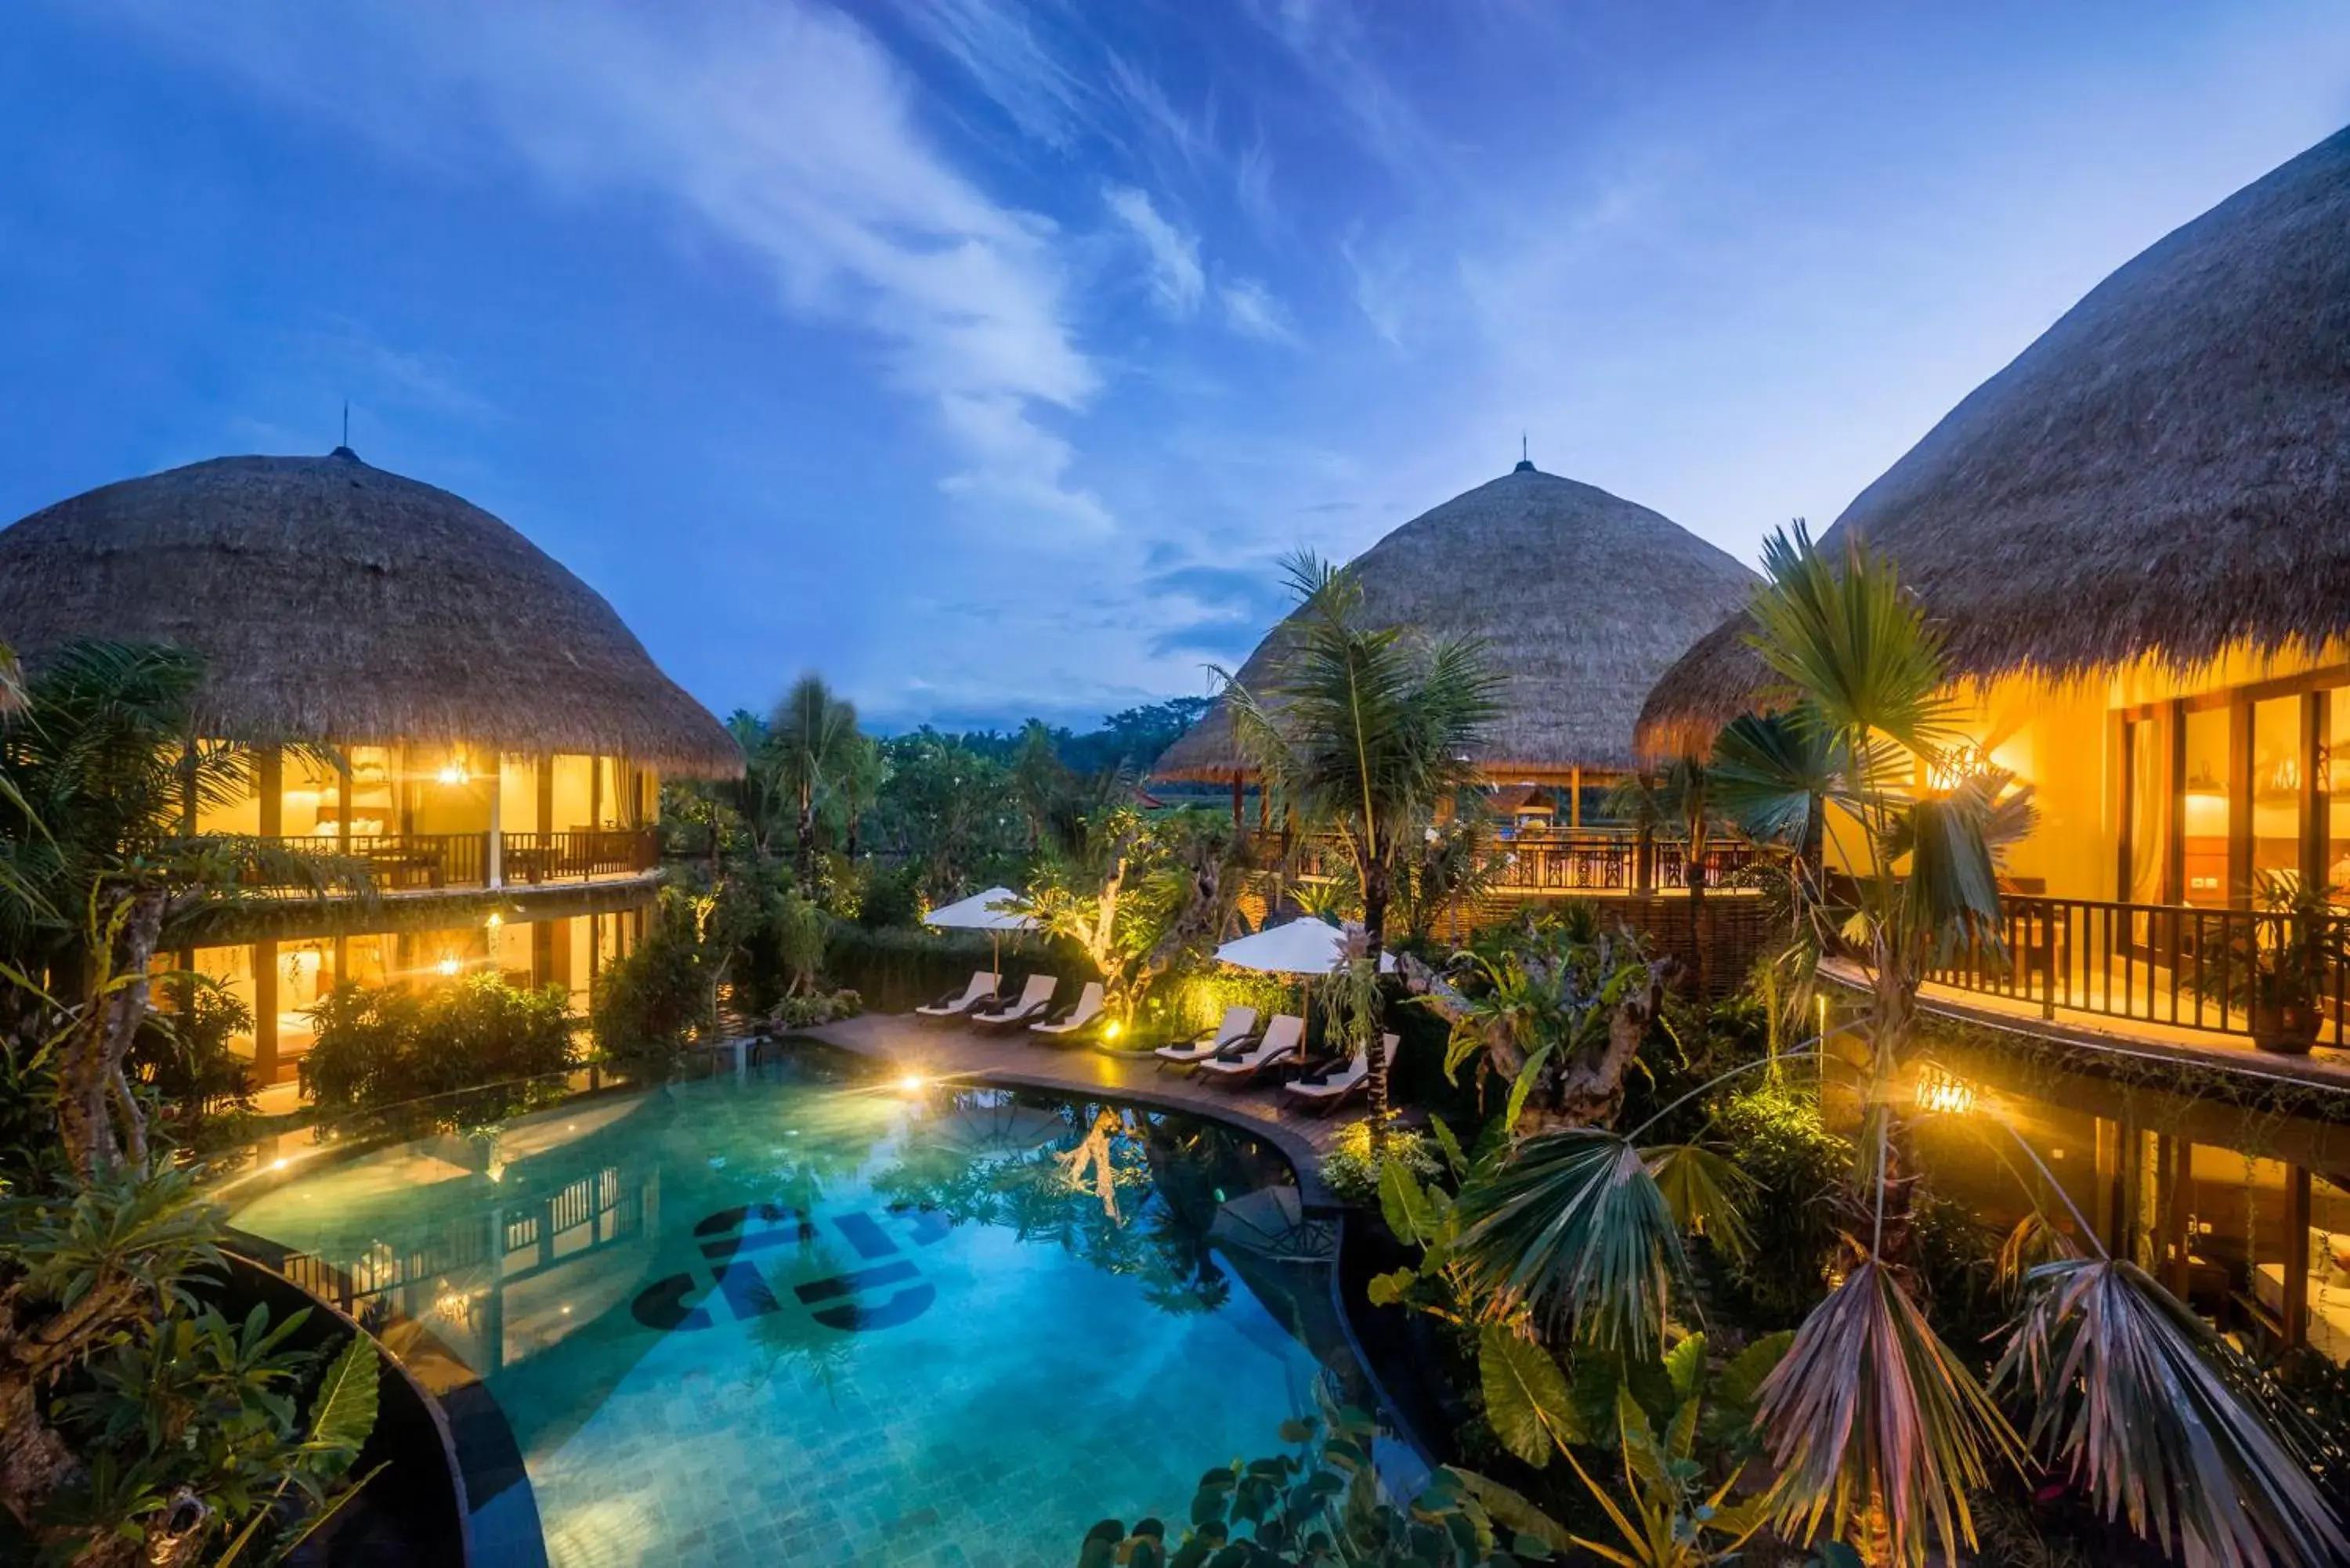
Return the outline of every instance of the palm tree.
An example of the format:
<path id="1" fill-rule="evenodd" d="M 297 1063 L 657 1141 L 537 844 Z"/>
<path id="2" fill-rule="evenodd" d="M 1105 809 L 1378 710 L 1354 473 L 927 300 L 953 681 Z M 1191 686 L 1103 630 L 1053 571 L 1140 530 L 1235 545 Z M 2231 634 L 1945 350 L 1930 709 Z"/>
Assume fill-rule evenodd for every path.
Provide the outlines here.
<path id="1" fill-rule="evenodd" d="M 1471 755 L 1497 714 L 1501 676 L 1490 668 L 1482 644 L 1471 639 L 1425 640 L 1407 628 L 1366 625 L 1359 583 L 1352 571 L 1301 553 L 1285 568 L 1301 607 L 1282 630 L 1285 644 L 1261 691 L 1227 685 L 1239 739 L 1264 782 L 1305 827 L 1335 835 L 1355 872 L 1362 898 L 1367 950 L 1360 990 L 1372 994 L 1399 863 L 1434 821 L 1440 807 L 1480 781 Z M 1356 1021 L 1367 1055 L 1375 1137 L 1382 1135 L 1388 1106 L 1387 1058 L 1374 1009 L 1362 1009 Z"/>
<path id="2" fill-rule="evenodd" d="M 754 856 L 764 862 L 775 850 L 781 836 L 792 825 L 793 796 L 785 771 L 783 753 L 766 721 L 746 711 L 737 710 L 725 722 L 743 753 L 744 768 L 742 776 L 715 786 L 716 793 L 735 809 Z M 714 828 L 711 850 L 714 858 L 718 850 Z"/>
<path id="3" fill-rule="evenodd" d="M 795 869 L 804 887 L 814 881 L 818 812 L 839 778 L 849 769 L 858 733 L 857 712 L 852 703 L 835 696 L 821 677 L 812 673 L 800 677 L 778 705 L 770 722 L 778 775 L 796 810 L 797 850 Z"/>
<path id="4" fill-rule="evenodd" d="M 1765 545 L 1768 583 L 1754 602 L 1755 649 L 1783 681 L 1783 729 L 1748 725 L 1716 751 L 1716 801 L 1757 840 L 1824 838 L 1841 875 L 1796 877 L 1799 940 L 1845 966 L 1864 1000 L 1850 1030 L 1861 1048 L 1863 1123 L 1853 1184 L 1866 1218 L 1845 1277 L 1810 1314 L 1761 1391 L 1756 1419 L 1778 1478 L 1773 1508 L 1780 1529 L 1806 1542 L 1821 1530 L 1865 1542 L 1874 1561 L 1921 1565 L 1937 1546 L 1951 1561 L 1974 1542 L 1968 1495 L 2034 1449 L 2105 1513 L 2179 1552 L 2193 1568 L 2339 1562 L 2350 1545 L 2308 1473 L 2295 1420 L 2244 1359 L 2143 1270 L 2109 1257 L 2059 1257 L 2029 1269 L 2020 1282 L 2023 1308 L 2000 1358 L 1993 1386 L 2030 1410 L 2021 1436 L 1966 1359 L 1939 1340 L 1912 1293 L 1908 1207 L 1914 1162 L 1897 1075 L 1914 1057 L 1918 988 L 1958 944 L 1999 941 L 1996 850 L 2029 823 L 2029 801 L 2003 770 L 1983 769 L 1943 790 L 1918 791 L 1911 784 L 1952 742 L 1939 640 L 1888 562 L 1856 546 L 1831 564 L 1798 528 Z M 1567 1316 L 1582 1332 L 1645 1337 L 1659 1324 L 1667 1288 L 1689 1282 L 1668 1219 L 1687 1229 L 1691 1196 L 1719 1201 L 1625 1135 L 1580 1128 L 1531 1140 L 1482 1187 L 1461 1194 L 1462 1253 L 1496 1288 Z"/>

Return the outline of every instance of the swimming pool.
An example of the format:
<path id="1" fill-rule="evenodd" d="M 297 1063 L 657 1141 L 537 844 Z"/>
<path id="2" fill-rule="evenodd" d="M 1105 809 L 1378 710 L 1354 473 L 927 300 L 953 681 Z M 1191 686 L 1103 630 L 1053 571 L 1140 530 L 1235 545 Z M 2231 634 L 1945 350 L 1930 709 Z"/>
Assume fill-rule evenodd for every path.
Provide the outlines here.
<path id="1" fill-rule="evenodd" d="M 1330 1293 L 1331 1230 L 1298 1209 L 1293 1174 L 1273 1148 L 1202 1118 L 1023 1092 L 875 1083 L 814 1049 L 753 1075 L 588 1101 L 489 1128 L 403 1144 L 307 1171 L 234 1210 L 236 1229 L 290 1251 L 289 1269 L 370 1323 L 430 1382 L 477 1376 L 510 1426 L 526 1486 L 468 1464 L 478 1560 L 577 1568 L 631 1563 L 1066 1563 L 1094 1521 L 1182 1511 L 1205 1468 L 1275 1449 L 1277 1425 L 1324 1395 L 1368 1403 Z"/>

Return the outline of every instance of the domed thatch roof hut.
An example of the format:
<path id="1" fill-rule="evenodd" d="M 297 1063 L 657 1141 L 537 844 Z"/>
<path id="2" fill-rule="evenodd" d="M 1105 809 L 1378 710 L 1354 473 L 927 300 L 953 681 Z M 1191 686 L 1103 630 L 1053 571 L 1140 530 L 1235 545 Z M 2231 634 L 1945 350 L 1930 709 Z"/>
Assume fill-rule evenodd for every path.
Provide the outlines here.
<path id="1" fill-rule="evenodd" d="M 1889 556 L 1946 633 L 1952 670 L 1976 680 L 2022 672 L 2058 681 L 2147 659 L 2183 671 L 2237 649 L 2269 656 L 2350 636 L 2350 130 L 2313 148 L 2165 238 L 2106 279 L 2005 369 L 1975 390 L 1846 509 L 1822 540 L 1832 550 L 1856 535 Z M 1744 615 L 1711 631 L 1661 678 L 1640 715 L 1640 742 L 1651 753 L 1699 746 L 1774 683 L 1749 646 Z"/>
<path id="2" fill-rule="evenodd" d="M 740 771 L 740 750 L 712 715 L 663 674 L 603 598 L 500 519 L 442 490 L 371 467 L 341 447 L 328 457 L 226 457 L 101 487 L 49 507 L 0 531 L 0 636 L 36 671 L 45 654 L 72 640 L 92 639 L 181 645 L 206 657 L 198 720 L 205 733 L 248 741 L 459 741 L 514 753 L 582 753 L 625 756 L 673 774 L 723 776 Z"/>
<path id="3" fill-rule="evenodd" d="M 1367 616 L 1374 624 L 1411 625 L 1432 636 L 1482 636 L 1505 677 L 1500 718 L 1482 761 L 1491 778 L 1565 777 L 1574 767 L 1610 773 L 1633 766 L 1633 723 L 1640 701 L 1659 673 L 1700 633 L 1746 600 L 1755 576 L 1733 557 L 1646 507 L 1522 462 L 1514 471 L 1436 506 L 1386 535 L 1356 560 Z M 1248 771 L 1221 701 L 1162 756 L 1155 771 L 1161 776 L 1231 780 Z M 1277 627 L 1238 671 L 1239 684 L 1253 689 L 1271 675 L 1283 632 Z"/>

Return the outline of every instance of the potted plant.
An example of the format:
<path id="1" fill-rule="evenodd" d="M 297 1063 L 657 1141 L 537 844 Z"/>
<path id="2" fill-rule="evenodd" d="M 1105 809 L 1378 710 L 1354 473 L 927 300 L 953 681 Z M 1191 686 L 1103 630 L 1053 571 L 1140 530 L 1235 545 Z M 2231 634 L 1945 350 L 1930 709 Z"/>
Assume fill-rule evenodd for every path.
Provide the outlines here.
<path id="1" fill-rule="evenodd" d="M 2301 880 L 2270 874 L 2262 879 L 2262 914 L 2250 922 L 2250 940 L 2241 943 L 2245 1002 L 2255 1047 L 2278 1054 L 2304 1054 L 2313 1047 L 2320 1029 L 2320 1007 L 2338 952 L 2333 913 L 2321 891 Z"/>

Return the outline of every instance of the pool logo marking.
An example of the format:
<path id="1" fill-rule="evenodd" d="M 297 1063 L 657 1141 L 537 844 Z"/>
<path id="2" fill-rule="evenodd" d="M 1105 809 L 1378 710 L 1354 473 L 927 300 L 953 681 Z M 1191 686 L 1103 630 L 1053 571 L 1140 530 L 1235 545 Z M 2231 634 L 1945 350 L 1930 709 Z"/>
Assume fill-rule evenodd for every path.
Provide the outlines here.
<path id="1" fill-rule="evenodd" d="M 744 1321 L 784 1309 L 766 1277 L 746 1255 L 815 1241 L 819 1231 L 812 1218 L 799 1208 L 764 1203 L 719 1210 L 694 1226 L 703 1257 L 713 1265 L 715 1294 L 691 1309 L 683 1304 L 697 1282 L 691 1273 L 672 1274 L 647 1286 L 631 1303 L 631 1314 L 641 1325 L 660 1332 L 698 1331 L 713 1325 L 711 1300 L 723 1300 L 735 1321 Z M 936 1301 L 936 1292 L 871 1212 L 852 1211 L 832 1217 L 832 1223 L 868 1267 L 796 1285 L 793 1293 L 819 1324 L 847 1332 L 865 1332 L 895 1326 L 918 1317 Z M 891 1213 L 907 1223 L 914 1243 L 932 1246 L 950 1233 L 951 1222 L 940 1212 L 919 1210 Z M 890 1286 L 901 1286 L 882 1302 L 868 1305 L 855 1297 Z M 769 1228 L 747 1231 L 742 1229 L 754 1211 Z"/>

